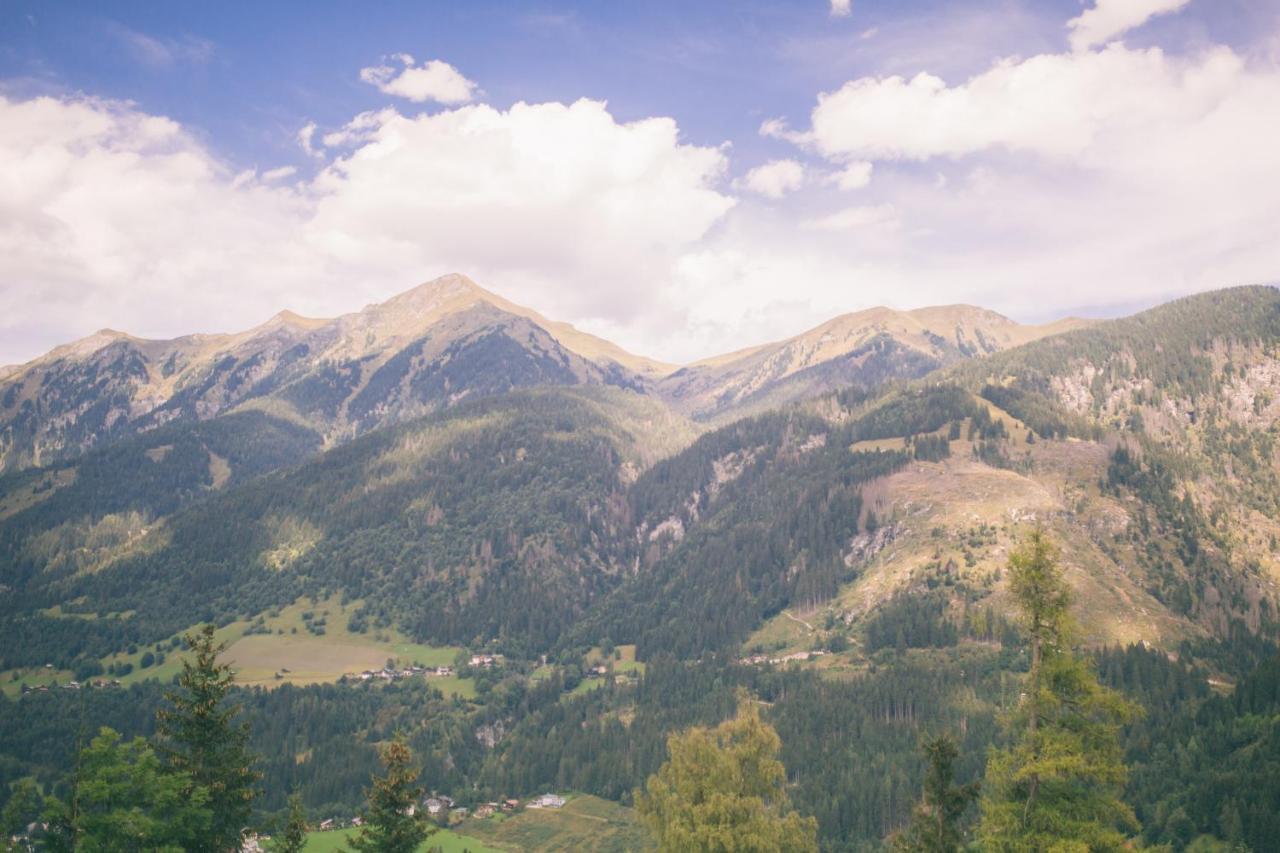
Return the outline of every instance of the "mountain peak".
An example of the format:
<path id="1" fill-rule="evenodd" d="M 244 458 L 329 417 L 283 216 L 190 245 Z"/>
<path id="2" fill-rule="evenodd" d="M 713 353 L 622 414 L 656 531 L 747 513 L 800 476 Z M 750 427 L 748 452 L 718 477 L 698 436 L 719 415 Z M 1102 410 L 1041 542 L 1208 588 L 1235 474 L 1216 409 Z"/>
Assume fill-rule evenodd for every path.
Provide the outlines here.
<path id="1" fill-rule="evenodd" d="M 286 327 L 301 330 L 312 330 L 332 321 L 328 319 L 306 317 L 287 309 L 280 311 L 254 330 L 265 330 L 280 327 Z"/>
<path id="2" fill-rule="evenodd" d="M 86 357 L 112 344 L 122 340 L 136 340 L 133 336 L 118 330 L 107 328 L 103 328 L 87 336 L 55 348 L 35 361 L 40 361 L 71 357 Z"/>
<path id="3" fill-rule="evenodd" d="M 460 299 L 470 299 L 499 300 L 495 295 L 485 290 L 468 277 L 459 273 L 451 273 L 428 281 L 392 297 L 379 305 L 386 306 L 396 305 L 418 307 L 448 303 Z"/>

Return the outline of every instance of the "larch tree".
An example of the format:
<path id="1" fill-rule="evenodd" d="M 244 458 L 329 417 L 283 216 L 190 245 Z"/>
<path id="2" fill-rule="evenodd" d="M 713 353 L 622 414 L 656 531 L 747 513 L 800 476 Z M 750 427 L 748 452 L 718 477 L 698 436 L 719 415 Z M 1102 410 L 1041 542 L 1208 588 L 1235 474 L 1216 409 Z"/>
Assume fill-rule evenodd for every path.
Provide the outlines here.
<path id="1" fill-rule="evenodd" d="M 248 747 L 249 732 L 247 723 L 237 720 L 241 707 L 226 701 L 235 681 L 229 665 L 217 661 L 226 644 L 216 642 L 212 624 L 198 631 L 187 634 L 184 639 L 192 653 L 183 663 L 176 690 L 165 694 L 170 706 L 160 710 L 157 715 L 161 749 L 171 767 L 190 776 L 193 784 L 208 790 L 212 822 L 209 833 L 195 850 L 222 853 L 239 849 L 243 831 L 249 821 L 260 775 L 255 768 L 256 759 Z"/>
<path id="2" fill-rule="evenodd" d="M 785 769 L 777 757 L 781 742 L 775 730 L 762 720 L 755 704 L 740 698 L 737 716 L 712 729 L 696 727 L 668 738 L 669 758 L 636 795 L 637 808 L 663 853 L 732 853 L 736 851 L 817 851 L 817 821 L 791 810 L 785 787 Z"/>
<path id="3" fill-rule="evenodd" d="M 208 790 L 192 783 L 189 774 L 166 767 L 147 742 L 140 737 L 123 743 L 117 732 L 105 727 L 81 753 L 71 805 L 51 798 L 45 817 L 50 829 L 42 847 L 55 851 L 86 851 L 90 853 L 133 850 L 160 851 L 175 853 L 197 849 L 209 832 L 212 814 L 208 806 Z"/>
<path id="4" fill-rule="evenodd" d="M 12 790 L 9 798 L 0 814 L 0 838 L 7 838 L 23 833 L 29 824 L 36 821 L 42 811 L 44 800 L 34 780 L 30 779 L 22 779 Z"/>
<path id="5" fill-rule="evenodd" d="M 1069 612 L 1071 595 L 1059 564 L 1058 550 L 1039 528 L 1009 558 L 1009 587 L 1022 614 L 1032 660 L 1020 704 L 1007 718 L 1011 746 L 990 752 L 985 780 L 979 836 L 984 849 L 991 851 L 1045 851 L 1049 853 L 1092 853 L 1122 849 L 1128 833 L 1138 828 L 1133 812 L 1120 798 L 1126 775 L 1118 736 L 1120 725 L 1137 713 L 1135 707 L 1115 692 L 1101 686 L 1090 666 L 1072 651 L 1074 627 Z"/>

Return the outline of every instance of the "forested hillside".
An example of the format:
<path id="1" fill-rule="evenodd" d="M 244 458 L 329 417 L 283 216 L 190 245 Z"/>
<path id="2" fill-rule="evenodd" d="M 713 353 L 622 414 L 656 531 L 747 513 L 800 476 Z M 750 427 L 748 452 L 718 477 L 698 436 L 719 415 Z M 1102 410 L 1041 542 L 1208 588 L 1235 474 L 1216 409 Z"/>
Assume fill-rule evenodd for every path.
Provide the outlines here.
<path id="1" fill-rule="evenodd" d="M 259 404 L 106 437 L 95 450 L 0 476 L 0 793 L 30 777 L 46 792 L 63 791 L 86 721 L 150 737 L 162 687 L 178 673 L 182 632 L 212 622 L 244 687 L 237 690 L 265 776 L 255 818 L 264 827 L 296 788 L 313 817 L 355 815 L 382 745 L 404 732 L 428 787 L 470 806 L 564 789 L 626 804 L 665 760 L 667 735 L 732 716 L 743 688 L 778 734 L 791 805 L 816 819 L 821 850 L 873 850 L 911 818 L 926 767 L 919 741 L 941 731 L 955 737 L 957 785 L 985 779 L 989 748 L 1009 748 L 1034 659 L 1010 574 L 1011 556 L 1034 533 L 1055 542 L 1075 624 L 1070 643 L 1100 679 L 1143 709 L 1112 724 L 1129 774 L 1116 783 L 1139 822 L 1131 834 L 1150 844 L 1235 843 L 1263 851 L 1276 836 L 1277 790 L 1269 781 L 1280 716 L 1275 700 L 1280 508 L 1280 295 L 1261 287 L 1196 296 L 1132 317 L 956 359 L 921 376 L 893 371 L 831 393 L 818 381 L 795 403 L 709 428 L 674 412 L 642 363 L 612 374 L 582 354 L 558 355 L 553 333 L 526 316 L 438 341 L 400 340 L 354 374 L 335 362 L 266 393 Z M 808 375 L 799 370 L 770 386 L 786 397 Z M 473 306 L 438 323 L 467 323 L 490 308 Z"/>

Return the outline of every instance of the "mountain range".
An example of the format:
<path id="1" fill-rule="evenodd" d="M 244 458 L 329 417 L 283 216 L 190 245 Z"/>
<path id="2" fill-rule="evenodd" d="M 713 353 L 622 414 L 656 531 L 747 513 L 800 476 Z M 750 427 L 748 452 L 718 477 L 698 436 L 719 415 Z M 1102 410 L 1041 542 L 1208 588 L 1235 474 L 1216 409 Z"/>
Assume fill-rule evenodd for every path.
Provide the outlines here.
<path id="1" fill-rule="evenodd" d="M 1084 624 L 1093 642 L 1146 641 L 1170 647 L 1192 638 L 1271 629 L 1276 620 L 1280 487 L 1274 431 L 1280 428 L 1280 301 L 1274 288 L 1239 288 L 1192 297 L 1122 320 L 1022 326 L 990 311 L 960 305 L 905 312 L 878 309 L 842 316 L 794 338 L 681 367 L 646 359 L 499 298 L 460 276 L 448 276 L 356 313 L 325 321 L 282 314 L 246 333 L 148 341 L 106 331 L 7 372 L 2 384 L 6 474 L 0 477 L 0 544 L 9 639 L 71 665 L 70 649 L 111 649 L 105 636 L 169 634 L 212 614 L 225 618 L 291 602 L 307 589 L 358 597 L 380 623 L 439 644 L 504 638 L 527 654 L 604 638 L 635 643 L 641 654 L 749 647 L 800 648 L 826 635 L 796 611 L 856 627 L 896 596 L 946 583 L 953 608 L 1005 607 L 999 564 L 1027 523 L 1042 524 L 1071 546 L 1074 584 L 1090 604 Z M 90 608 L 104 618 L 71 626 L 31 615 L 52 607 Z M 80 638 L 60 651 L 35 640 L 71 630 Z"/>
<path id="2" fill-rule="evenodd" d="M 386 301 L 334 319 L 305 318 L 284 310 L 258 327 L 234 334 L 196 334 L 169 340 L 147 340 L 109 329 L 57 348 L 27 364 L 0 368 L 0 471 L 43 465 L 173 422 L 204 420 L 227 412 L 254 408 L 307 423 L 331 445 L 373 429 L 453 405 L 466 397 L 537 385 L 622 387 L 652 396 L 695 420 L 716 423 L 845 386 L 870 388 L 895 379 L 914 379 L 947 364 L 984 355 L 1087 324 L 1073 318 L 1045 326 L 1023 326 L 991 311 L 962 305 L 901 312 L 882 307 L 844 315 L 794 337 L 682 366 L 634 355 L 611 343 L 513 303 L 456 274 L 436 279 Z"/>
<path id="3" fill-rule="evenodd" d="M 794 338 L 679 367 L 640 357 L 450 276 L 351 315 L 320 321 L 285 313 L 246 333 L 150 341 L 105 331 L 1 374 L 4 468 L 0 475 L 0 734 L 0 783 L 65 777 L 86 718 L 142 735 L 176 671 L 183 632 L 212 622 L 260 734 L 270 811 L 297 789 L 316 814 L 353 814 L 381 741 L 409 729 L 434 787 L 474 804 L 567 789 L 624 802 L 662 762 L 667 734 L 731 714 L 740 687 L 766 702 L 800 806 L 816 816 L 830 849 L 871 850 L 911 813 L 921 729 L 957 732 L 965 777 L 975 779 L 1029 660 L 1010 601 L 1008 555 L 1037 528 L 1059 547 L 1082 645 L 1108 682 L 1139 696 L 1150 718 L 1124 730 L 1135 768 L 1129 793 L 1150 840 L 1184 848 L 1198 831 L 1265 840 L 1276 836 L 1269 765 L 1274 729 L 1275 676 L 1262 666 L 1280 635 L 1280 290 L 1245 286 L 1184 298 L 1123 319 L 1022 326 L 982 308 L 875 309 L 839 317 Z M 1202 725 L 1204 713 L 1235 721 L 1227 730 Z M 128 688 L 65 691 L 71 681 Z"/>

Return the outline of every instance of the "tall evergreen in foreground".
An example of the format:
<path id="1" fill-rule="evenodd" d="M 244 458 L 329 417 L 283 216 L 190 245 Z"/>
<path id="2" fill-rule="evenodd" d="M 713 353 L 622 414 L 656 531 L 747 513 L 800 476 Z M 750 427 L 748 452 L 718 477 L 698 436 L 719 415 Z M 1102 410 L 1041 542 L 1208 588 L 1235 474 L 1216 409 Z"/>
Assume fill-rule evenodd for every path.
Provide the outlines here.
<path id="1" fill-rule="evenodd" d="M 954 853 L 961 847 L 963 839 L 959 823 L 962 814 L 978 794 L 978 784 L 956 785 L 954 781 L 955 765 L 959 752 L 956 742 L 949 736 L 944 734 L 925 740 L 922 750 L 928 762 L 922 801 L 915 807 L 910 825 L 892 840 L 892 849 L 897 853 Z"/>
<path id="2" fill-rule="evenodd" d="M 668 739 L 670 757 L 636 797 L 637 808 L 663 853 L 712 853 L 716 851 L 817 851 L 816 821 L 791 810 L 785 787 L 785 769 L 777 757 L 781 742 L 775 730 L 762 720 L 755 705 L 744 698 L 740 700 L 737 716 L 714 729 L 694 728 Z"/>
<path id="3" fill-rule="evenodd" d="M 300 795 L 295 792 L 288 797 L 288 810 L 285 824 L 277 836 L 272 841 L 268 849 L 270 853 L 300 853 L 305 847 L 308 828 L 306 818 L 306 813 Z"/>
<path id="4" fill-rule="evenodd" d="M 363 816 L 365 824 L 361 831 L 350 843 L 352 850 L 370 853 L 414 853 L 434 829 L 421 809 L 423 790 L 417 783 L 420 771 L 414 760 L 413 752 L 403 738 L 397 738 L 383 748 L 380 753 L 385 769 L 384 776 L 374 778 L 372 787 L 368 793 L 368 805 Z"/>
<path id="5" fill-rule="evenodd" d="M 1138 828 L 1132 811 L 1119 797 L 1127 776 L 1118 739 L 1119 725 L 1133 715 L 1136 710 L 1115 692 L 1101 686 L 1089 665 L 1073 653 L 1071 646 L 1070 592 L 1058 562 L 1058 551 L 1039 529 L 1009 559 L 1009 587 L 1022 614 L 1031 650 L 1031 665 L 1022 699 L 1008 720 L 1011 746 L 993 750 L 988 761 L 979 834 L 985 850 L 1011 853 L 1025 851 L 1076 851 L 1092 853 L 1122 849 L 1127 831 Z"/>
<path id="6" fill-rule="evenodd" d="M 242 833 L 250 818 L 259 775 L 255 768 L 255 757 L 248 748 L 249 732 L 247 723 L 237 720 L 241 708 L 226 701 L 235 680 L 229 665 L 216 661 L 226 645 L 215 641 L 213 625 L 207 625 L 199 631 L 187 634 L 184 638 L 193 655 L 183 662 L 183 669 L 178 678 L 179 689 L 165 695 L 171 706 L 160 710 L 157 716 L 162 751 L 172 769 L 189 775 L 194 785 L 207 789 L 212 822 L 209 832 L 193 850 L 215 853 L 239 849 Z"/>

